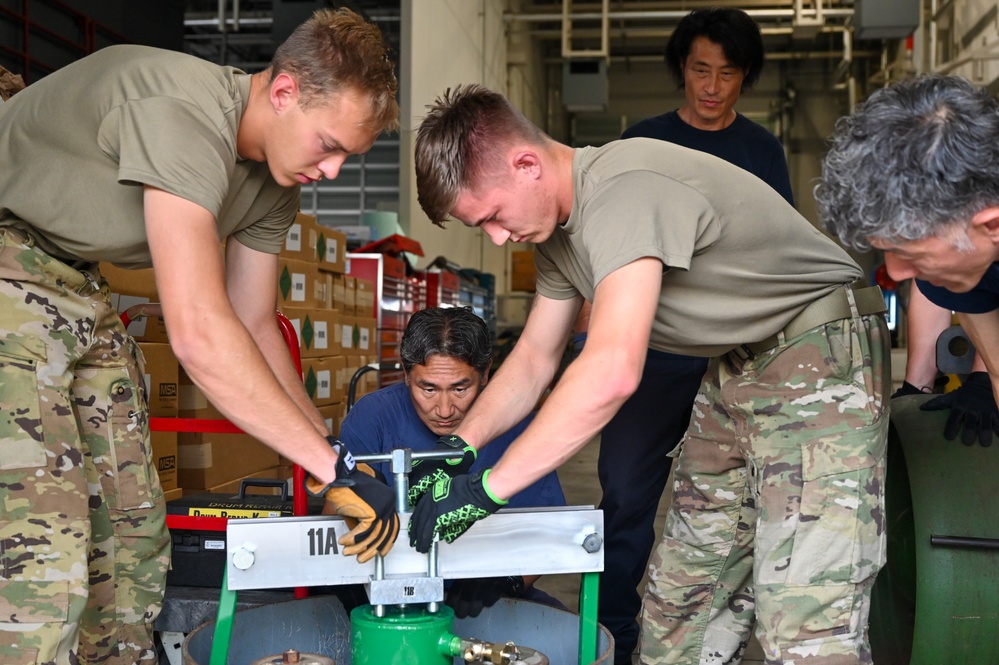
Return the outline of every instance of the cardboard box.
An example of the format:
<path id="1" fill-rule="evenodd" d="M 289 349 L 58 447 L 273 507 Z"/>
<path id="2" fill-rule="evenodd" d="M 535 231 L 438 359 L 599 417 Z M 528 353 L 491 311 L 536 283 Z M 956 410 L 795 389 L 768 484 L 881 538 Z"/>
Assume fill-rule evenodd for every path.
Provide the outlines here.
<path id="1" fill-rule="evenodd" d="M 169 344 L 162 343 L 140 342 L 139 346 L 145 359 L 145 373 L 144 377 L 148 395 L 149 413 L 151 417 L 177 417 L 179 413 L 179 363 L 173 353 Z"/>
<path id="2" fill-rule="evenodd" d="M 520 291 L 536 291 L 536 270 L 533 251 L 512 251 L 511 256 L 511 290 Z"/>
<path id="3" fill-rule="evenodd" d="M 320 224 L 314 216 L 298 213 L 294 222 L 290 228 L 280 255 L 285 258 L 310 262 L 316 264 L 323 272 L 342 274 L 346 271 L 346 256 L 347 236 L 342 231 Z"/>
<path id="4" fill-rule="evenodd" d="M 19 74 L 15 74 L 0 66 L 0 101 L 6 102 L 12 96 L 26 87 L 23 77 Z"/>
<path id="5" fill-rule="evenodd" d="M 345 399 L 346 385 L 337 381 L 342 369 L 346 364 L 346 358 L 341 355 L 321 358 L 309 358 L 303 359 L 303 377 L 306 391 L 315 406 L 321 406 L 341 402 Z"/>
<path id="6" fill-rule="evenodd" d="M 355 328 L 356 332 L 355 341 L 356 352 L 360 354 L 377 353 L 377 319 L 370 316 L 355 316 Z"/>
<path id="7" fill-rule="evenodd" d="M 119 268 L 109 263 L 102 262 L 99 269 L 102 275 L 108 282 L 112 304 L 118 312 L 123 312 L 133 306 L 158 302 L 153 269 L 129 270 Z M 128 331 L 136 341 L 160 342 L 166 343 L 168 339 L 165 325 L 161 317 L 143 317 L 134 318 L 128 327 Z"/>
<path id="8" fill-rule="evenodd" d="M 339 312 L 332 310 L 310 310 L 295 308 L 283 308 L 283 312 L 295 328 L 298 338 L 300 358 L 309 358 L 333 355 L 340 351 L 335 335 L 336 329 L 339 324 Z"/>
<path id="9" fill-rule="evenodd" d="M 178 484 L 186 489 L 206 489 L 278 465 L 279 457 L 277 452 L 246 434 L 180 433 L 178 437 Z"/>
<path id="10" fill-rule="evenodd" d="M 181 488 L 175 488 L 164 492 L 164 497 L 166 501 L 170 501 L 181 498 L 183 495 L 184 490 Z"/>
<path id="11" fill-rule="evenodd" d="M 368 371 L 363 374 L 358 381 L 355 388 L 354 403 L 362 397 L 378 389 L 379 387 L 380 373 L 376 371 Z M 354 371 L 358 371 L 370 363 L 379 361 L 376 355 L 358 355 L 356 364 L 358 368 Z M 349 385 L 349 380 L 353 377 L 348 377 L 348 387 Z"/>
<path id="12" fill-rule="evenodd" d="M 319 269 L 326 272 L 341 274 L 346 273 L 346 255 L 347 239 L 346 234 L 338 230 L 318 224 L 317 226 L 318 236 L 315 246 Z"/>
<path id="13" fill-rule="evenodd" d="M 378 314 L 375 305 L 375 284 L 370 280 L 362 278 L 355 278 L 355 313 L 359 316 L 370 317 L 374 317 Z"/>
<path id="14" fill-rule="evenodd" d="M 320 414 L 323 418 L 329 430 L 334 436 L 338 435 L 341 424 L 345 415 L 346 407 L 344 402 L 326 405 L 317 407 Z M 345 365 L 337 371 L 339 375 L 345 373 Z M 283 459 L 283 463 L 291 464 L 288 461 Z"/>
<path id="15" fill-rule="evenodd" d="M 317 271 L 317 279 L 321 285 L 321 287 L 324 291 L 325 300 L 324 305 L 324 309 L 335 309 L 335 303 L 333 286 L 334 274 L 320 271 Z"/>
<path id="16" fill-rule="evenodd" d="M 278 302 L 279 307 L 292 307 L 322 309 L 327 307 L 326 279 L 319 280 L 319 272 L 315 264 L 309 263 L 304 261 L 279 257 Z"/>
<path id="17" fill-rule="evenodd" d="M 119 294 L 144 297 L 154 302 L 158 299 L 153 269 L 130 270 L 117 267 L 110 263 L 100 262 L 99 267 L 100 273 L 108 283 L 111 291 Z"/>
<path id="18" fill-rule="evenodd" d="M 128 328 L 129 333 L 139 342 L 147 342 L 168 344 L 169 340 L 164 319 L 158 316 L 138 318 L 131 322 Z M 121 296 L 122 303 L 133 297 L 125 296 Z M 119 313 L 128 307 L 118 309 Z"/>
<path id="19" fill-rule="evenodd" d="M 245 482 L 245 489 L 244 496 L 256 495 L 273 496 L 282 496 L 282 486 L 287 487 L 286 482 L 291 476 L 292 467 L 279 464 L 247 475 L 197 492 L 207 491 L 213 493 L 238 495 Z"/>
<path id="20" fill-rule="evenodd" d="M 348 275 L 344 279 L 345 288 L 344 290 L 343 311 L 347 314 L 356 314 L 356 278 Z"/>
<path id="21" fill-rule="evenodd" d="M 295 220 L 289 230 L 279 256 L 284 258 L 315 263 L 317 262 L 315 243 L 318 236 L 318 224 L 316 218 L 312 216 L 298 213 Z"/>
<path id="22" fill-rule="evenodd" d="M 151 436 L 151 445 L 153 460 L 162 487 L 164 491 L 172 490 L 178 488 L 178 433 L 172 432 L 152 431 Z"/>
<path id="23" fill-rule="evenodd" d="M 330 302 L 332 308 L 336 309 L 342 313 L 353 313 L 346 310 L 346 275 L 331 275 L 332 291 Z"/>
<path id="24" fill-rule="evenodd" d="M 227 419 L 215 406 L 211 404 L 206 395 L 193 382 L 181 366 L 179 374 L 179 386 L 178 409 L 180 417 L 187 418 L 210 419 Z"/>
<path id="25" fill-rule="evenodd" d="M 353 356 L 359 354 L 358 348 L 360 331 L 356 326 L 357 317 L 349 314 L 342 314 L 340 317 L 340 335 L 339 339 L 342 353 L 348 356 Z"/>

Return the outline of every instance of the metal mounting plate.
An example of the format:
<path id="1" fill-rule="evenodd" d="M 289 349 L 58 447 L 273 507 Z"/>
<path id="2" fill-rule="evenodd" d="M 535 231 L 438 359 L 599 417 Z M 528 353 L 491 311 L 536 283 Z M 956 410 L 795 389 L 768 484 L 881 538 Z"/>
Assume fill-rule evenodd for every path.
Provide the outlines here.
<path id="1" fill-rule="evenodd" d="M 596 572 L 603 570 L 603 547 L 588 553 L 582 543 L 590 535 L 589 545 L 603 542 L 603 514 L 591 507 L 569 507 L 554 509 L 505 509 L 473 525 L 469 531 L 452 543 L 438 543 L 438 576 L 448 579 L 494 576 Z M 355 557 L 342 556 L 337 540 L 349 531 L 342 518 L 318 516 L 230 520 L 227 527 L 227 569 L 229 590 L 236 590 L 367 583 L 375 577 L 375 559 L 359 565 Z M 384 560 L 385 577 L 426 576 L 428 572 L 428 555 L 416 552 L 408 543 L 409 514 L 402 514 L 399 540 Z"/>

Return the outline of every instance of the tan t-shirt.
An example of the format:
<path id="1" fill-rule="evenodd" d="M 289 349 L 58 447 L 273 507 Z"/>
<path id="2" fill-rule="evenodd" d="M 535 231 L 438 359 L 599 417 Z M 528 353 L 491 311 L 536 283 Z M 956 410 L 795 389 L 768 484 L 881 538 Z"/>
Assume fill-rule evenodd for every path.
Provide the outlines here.
<path id="1" fill-rule="evenodd" d="M 266 164 L 242 159 L 236 153 L 236 131 L 250 91 L 250 75 L 184 54 L 146 47 L 129 45 L 108 47 L 69 65 L 32 84 L 0 107 L 0 216 L 0 226 L 17 226 L 34 237 L 41 248 L 65 260 L 108 261 L 129 269 L 151 266 L 143 215 L 143 184 L 160 188 L 198 204 L 216 215 L 220 239 L 233 235 L 249 248 L 277 254 L 301 200 L 299 187 L 283 188 L 274 181 Z"/>
<path id="2" fill-rule="evenodd" d="M 664 264 L 659 306 L 651 333 L 650 347 L 664 351 L 699 356 L 717 356 L 741 344 L 764 340 L 782 329 L 807 303 L 861 276 L 861 270 L 846 253 L 795 211 L 779 194 L 755 176 L 716 157 L 659 140 L 638 138 L 610 142 L 601 148 L 578 148 L 573 161 L 574 201 L 569 220 L 537 248 L 537 292 L 550 298 L 565 299 L 579 294 L 592 301 L 596 285 L 610 273 L 638 259 L 652 256 Z"/>

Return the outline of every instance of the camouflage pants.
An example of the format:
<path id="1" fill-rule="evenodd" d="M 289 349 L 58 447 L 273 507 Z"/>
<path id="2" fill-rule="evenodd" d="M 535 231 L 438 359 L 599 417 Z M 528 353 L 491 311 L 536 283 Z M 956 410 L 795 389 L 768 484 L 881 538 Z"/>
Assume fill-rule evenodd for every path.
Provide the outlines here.
<path id="1" fill-rule="evenodd" d="M 33 248 L 32 243 L 12 231 L 0 229 L 0 662 L 74 664 L 155 662 L 151 626 L 161 607 L 169 556 L 163 493 L 151 462 L 147 410 L 141 373 L 141 355 L 134 341 L 127 335 L 96 274 L 78 271 Z"/>
<path id="2" fill-rule="evenodd" d="M 641 657 L 643 665 L 740 663 L 754 626 L 769 665 L 842 665 L 872 662 L 867 637 L 871 586 L 885 558 L 884 469 L 890 387 L 889 337 L 883 315 L 829 322 L 753 358 L 734 352 L 712 361 L 694 405 L 691 423 L 678 455 L 673 497 L 662 540 L 650 563 L 650 580 L 643 602 Z"/>

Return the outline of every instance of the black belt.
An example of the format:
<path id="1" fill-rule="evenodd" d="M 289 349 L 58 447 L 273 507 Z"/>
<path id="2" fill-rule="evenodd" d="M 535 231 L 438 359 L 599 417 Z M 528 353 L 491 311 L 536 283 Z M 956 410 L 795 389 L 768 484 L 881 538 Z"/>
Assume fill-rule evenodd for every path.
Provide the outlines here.
<path id="1" fill-rule="evenodd" d="M 809 304 L 784 327 L 781 332 L 761 341 L 742 345 L 734 350 L 738 353 L 741 350 L 751 358 L 775 347 L 780 343 L 779 335 L 783 334 L 785 341 L 794 338 L 812 329 L 829 322 L 849 318 L 853 316 L 863 316 L 882 313 L 888 310 L 880 287 L 876 286 L 854 288 L 844 285 Z M 849 291 L 851 289 L 856 308 L 851 307 Z"/>

